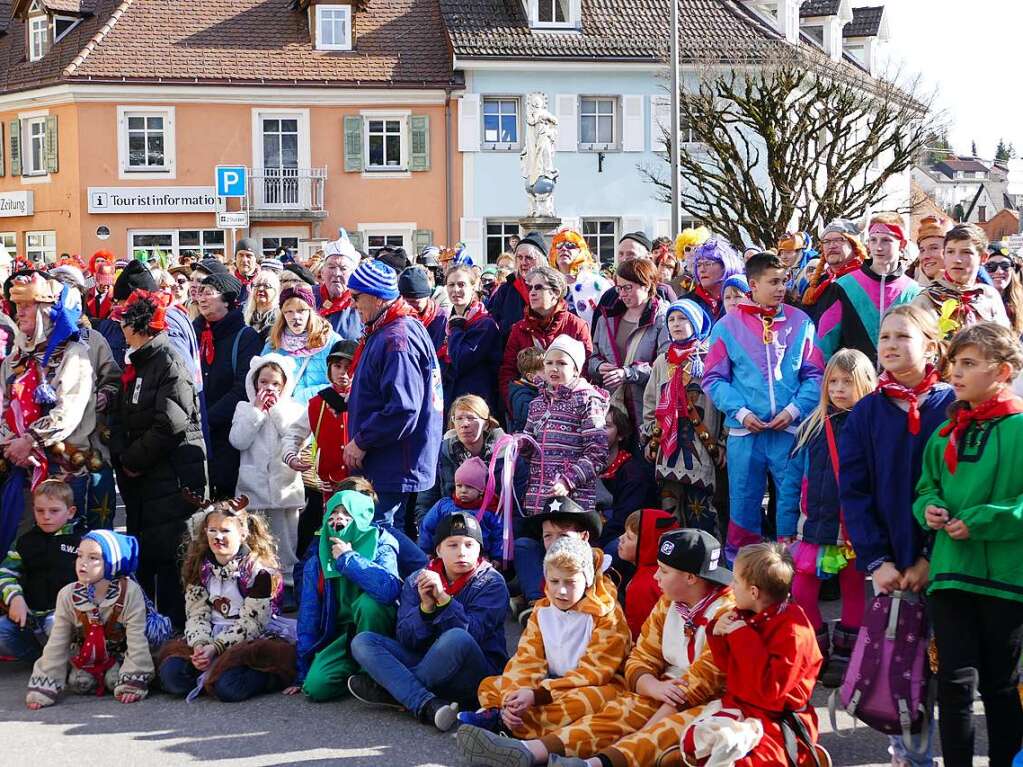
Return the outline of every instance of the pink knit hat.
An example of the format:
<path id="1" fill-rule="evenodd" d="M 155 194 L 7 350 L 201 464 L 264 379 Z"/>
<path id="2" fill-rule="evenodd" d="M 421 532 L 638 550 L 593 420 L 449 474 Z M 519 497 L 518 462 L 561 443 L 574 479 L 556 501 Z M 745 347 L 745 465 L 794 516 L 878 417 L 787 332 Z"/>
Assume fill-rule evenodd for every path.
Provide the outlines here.
<path id="1" fill-rule="evenodd" d="M 456 471 L 454 477 L 456 484 L 460 483 L 479 490 L 481 492 L 485 491 L 488 478 L 488 468 L 486 463 L 478 457 L 473 457 L 463 462 Z"/>

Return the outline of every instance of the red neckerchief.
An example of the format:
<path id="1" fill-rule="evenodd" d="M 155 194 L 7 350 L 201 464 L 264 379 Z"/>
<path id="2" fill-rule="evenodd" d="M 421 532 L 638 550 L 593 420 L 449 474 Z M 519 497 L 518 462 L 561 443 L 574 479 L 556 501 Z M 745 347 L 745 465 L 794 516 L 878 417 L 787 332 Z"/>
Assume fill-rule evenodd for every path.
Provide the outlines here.
<path id="1" fill-rule="evenodd" d="M 944 460 L 951 474 L 955 473 L 957 468 L 959 442 L 971 423 L 992 420 L 1015 414 L 1023 413 L 1023 400 L 1016 396 L 1010 390 L 1004 389 L 992 398 L 972 408 L 968 407 L 963 403 L 958 403 L 953 407 L 949 422 L 941 429 L 940 434 L 949 437 L 944 453 Z"/>
<path id="2" fill-rule="evenodd" d="M 319 285 L 319 291 L 321 302 L 319 312 L 321 316 L 326 317 L 347 309 L 351 307 L 353 302 L 351 296 L 350 291 L 346 289 L 337 300 L 331 300 L 329 292 L 324 285 Z"/>
<path id="3" fill-rule="evenodd" d="M 79 670 L 84 671 L 94 678 L 97 684 L 96 696 L 102 696 L 105 691 L 105 673 L 115 665 L 115 659 L 107 653 L 106 637 L 103 624 L 94 622 L 90 620 L 83 639 L 79 653 L 70 659 L 71 666 Z"/>
<path id="4" fill-rule="evenodd" d="M 560 318 L 562 313 L 567 311 L 567 305 L 564 299 L 559 299 L 558 303 L 546 317 L 543 317 L 530 308 L 527 308 L 524 316 L 527 326 L 541 333 L 545 333 Z"/>
<path id="5" fill-rule="evenodd" d="M 748 315 L 756 317 L 762 320 L 769 320 L 773 321 L 776 317 L 779 311 L 779 307 L 763 307 L 757 304 L 751 303 L 740 303 L 738 306 L 739 310 Z"/>
<path id="6" fill-rule="evenodd" d="M 678 426 L 681 418 L 688 417 L 689 407 L 689 400 L 686 392 L 684 364 L 698 351 L 699 344 L 696 338 L 686 342 L 671 342 L 666 354 L 668 363 L 675 366 L 671 379 L 664 388 L 655 410 L 655 417 L 661 430 L 661 448 L 663 456 L 674 456 L 678 446 Z"/>
<path id="7" fill-rule="evenodd" d="M 918 397 L 930 390 L 940 379 L 939 371 L 932 365 L 928 365 L 923 379 L 911 389 L 899 383 L 889 371 L 883 372 L 878 380 L 877 390 L 894 399 L 909 402 L 908 425 L 909 432 L 914 435 L 919 434 L 920 428 L 920 413 L 918 405 Z"/>
<path id="8" fill-rule="evenodd" d="M 472 501 L 461 501 L 452 494 L 452 500 L 458 509 L 467 510 L 471 510 L 478 513 L 480 506 L 480 500 Z"/>
<path id="9" fill-rule="evenodd" d="M 972 324 L 981 320 L 975 305 L 978 298 L 984 294 L 983 288 L 978 284 L 971 288 L 961 287 L 954 282 L 946 271 L 942 276 L 942 280 L 948 284 L 944 285 L 936 281 L 925 290 L 937 308 L 941 308 L 943 303 L 948 300 L 955 300 L 957 304 L 955 315 L 962 325 Z"/>
<path id="10" fill-rule="evenodd" d="M 418 317 L 417 312 L 400 297 L 390 305 L 372 322 L 365 327 L 363 334 L 354 353 L 350 366 L 350 376 L 354 379 L 356 369 L 369 336 L 378 330 L 403 317 Z"/>
<path id="11" fill-rule="evenodd" d="M 710 306 L 710 313 L 712 317 L 717 317 L 722 299 L 715 299 L 701 284 L 696 283 L 694 290 L 695 294 Z"/>
<path id="12" fill-rule="evenodd" d="M 619 451 L 615 458 L 609 464 L 605 472 L 601 474 L 601 479 L 608 480 L 613 479 L 620 468 L 628 461 L 631 456 L 629 452 L 625 450 L 619 450 Z"/>
<path id="13" fill-rule="evenodd" d="M 825 272 L 820 282 L 810 287 L 804 292 L 803 303 L 807 305 L 815 305 L 823 293 L 834 281 L 851 272 L 858 270 L 863 264 L 862 260 L 855 256 L 833 271 L 830 267 L 826 267 Z"/>
<path id="14" fill-rule="evenodd" d="M 441 581 L 445 591 L 449 596 L 454 597 L 464 588 L 477 572 L 483 560 L 478 561 L 471 571 L 461 576 L 449 584 L 443 562 L 440 557 L 436 557 L 428 564 L 427 569 L 436 573 L 440 576 Z"/>
<path id="15" fill-rule="evenodd" d="M 127 391 L 128 387 L 133 383 L 137 376 L 136 370 L 133 364 L 126 362 L 124 370 L 121 376 L 122 390 Z"/>
<path id="16" fill-rule="evenodd" d="M 712 616 L 707 616 L 707 611 L 711 604 L 726 593 L 729 587 L 720 585 L 691 607 L 677 601 L 673 602 L 673 606 L 684 622 L 684 632 L 686 639 L 691 640 L 697 629 L 708 625 Z M 688 658 L 691 664 L 695 659 L 695 642 L 687 641 L 686 646 Z"/>
<path id="17" fill-rule="evenodd" d="M 430 297 L 422 310 L 414 309 L 416 315 L 425 327 L 429 327 L 436 317 L 438 313 L 439 309 L 437 302 Z"/>
<path id="18" fill-rule="evenodd" d="M 211 322 L 207 320 L 205 326 L 200 334 L 200 341 L 199 345 L 200 355 L 203 361 L 208 365 L 212 365 L 215 358 L 215 349 L 213 331 Z"/>
<path id="19" fill-rule="evenodd" d="M 516 275 L 512 283 L 514 288 L 518 293 L 522 299 L 526 307 L 529 307 L 529 290 L 525 283 L 524 279 Z"/>
<path id="20" fill-rule="evenodd" d="M 234 272 L 235 277 L 241 282 L 243 286 L 248 287 L 254 279 L 258 271 L 258 270 L 248 277 L 243 276 L 236 268 Z"/>

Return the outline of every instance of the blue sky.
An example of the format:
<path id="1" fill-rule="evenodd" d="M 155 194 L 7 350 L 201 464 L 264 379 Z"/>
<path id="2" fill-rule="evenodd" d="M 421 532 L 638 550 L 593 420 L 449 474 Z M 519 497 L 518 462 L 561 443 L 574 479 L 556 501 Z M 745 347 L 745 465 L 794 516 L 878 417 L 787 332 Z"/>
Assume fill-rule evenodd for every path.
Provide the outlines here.
<path id="1" fill-rule="evenodd" d="M 970 142 L 975 140 L 980 157 L 992 158 L 999 138 L 1014 142 L 1018 152 L 1023 157 L 1023 90 L 1018 73 L 1021 50 L 1019 30 L 1023 21 L 1023 4 L 1016 0 L 853 0 L 852 6 L 885 5 L 892 39 L 884 52 L 892 64 L 903 64 L 906 70 L 922 75 L 930 93 L 936 88 L 939 106 L 948 111 L 952 124 L 950 138 L 953 148 L 960 153 L 970 153 Z"/>

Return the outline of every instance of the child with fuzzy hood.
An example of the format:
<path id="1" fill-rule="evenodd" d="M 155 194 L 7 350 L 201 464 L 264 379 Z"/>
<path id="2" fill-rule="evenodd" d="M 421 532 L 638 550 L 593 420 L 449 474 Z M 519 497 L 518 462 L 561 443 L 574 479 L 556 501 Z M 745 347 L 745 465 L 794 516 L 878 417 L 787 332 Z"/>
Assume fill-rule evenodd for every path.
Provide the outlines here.
<path id="1" fill-rule="evenodd" d="M 278 542 L 278 555 L 286 587 L 293 587 L 293 567 L 298 561 L 296 551 L 299 513 L 305 504 L 304 488 L 301 474 L 283 462 L 284 446 L 296 442 L 290 434 L 307 430 L 306 408 L 293 399 L 296 377 L 294 360 L 279 354 L 272 353 L 252 358 L 245 381 L 248 400 L 237 403 L 229 438 L 232 446 L 240 451 L 241 457 L 236 494 L 249 498 L 249 511 L 262 514 L 267 520 L 272 534 Z"/>
<path id="2" fill-rule="evenodd" d="M 26 703 L 28 708 L 34 710 L 54 704 L 65 684 L 74 692 L 81 694 L 100 694 L 109 686 L 121 703 L 133 703 L 145 698 L 155 670 L 146 633 L 146 601 L 141 587 L 130 577 L 138 565 L 139 546 L 136 538 L 104 530 L 87 533 L 79 544 L 76 565 L 77 580 L 61 589 L 57 597 L 53 627 L 41 657 L 35 662 L 29 682 Z"/>

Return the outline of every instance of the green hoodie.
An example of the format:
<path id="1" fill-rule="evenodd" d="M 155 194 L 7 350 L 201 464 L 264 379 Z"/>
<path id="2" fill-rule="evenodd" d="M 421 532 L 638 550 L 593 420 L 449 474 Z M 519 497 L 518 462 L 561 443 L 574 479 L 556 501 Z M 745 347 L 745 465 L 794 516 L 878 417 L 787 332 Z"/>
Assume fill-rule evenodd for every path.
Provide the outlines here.
<path id="1" fill-rule="evenodd" d="M 942 530 L 936 533 L 930 565 L 930 592 L 942 589 L 955 589 L 1023 602 L 1023 568 L 1020 554 L 1023 543 L 1023 472 L 1015 470 L 1023 451 L 1023 413 L 994 420 L 975 422 L 968 427 L 961 441 L 958 465 L 954 475 L 949 472 L 943 457 L 949 437 L 941 435 L 940 429 L 933 433 L 925 448 L 913 511 L 919 523 L 927 529 L 924 514 L 928 505 L 946 509 L 951 516 L 964 522 L 969 529 L 969 539 L 956 541 Z"/>
<path id="2" fill-rule="evenodd" d="M 336 562 L 331 553 L 332 543 L 330 538 L 337 538 L 352 545 L 353 551 L 370 561 L 374 561 L 379 533 L 378 528 L 373 525 L 374 507 L 373 501 L 367 495 L 350 490 L 336 492 L 327 503 L 320 533 L 318 554 L 324 578 L 338 578 L 337 586 L 339 619 L 342 620 L 349 616 L 353 602 L 362 592 L 361 588 L 344 576 L 337 568 Z M 353 520 L 339 533 L 330 526 L 329 521 L 331 514 L 339 505 L 343 505 Z"/>

